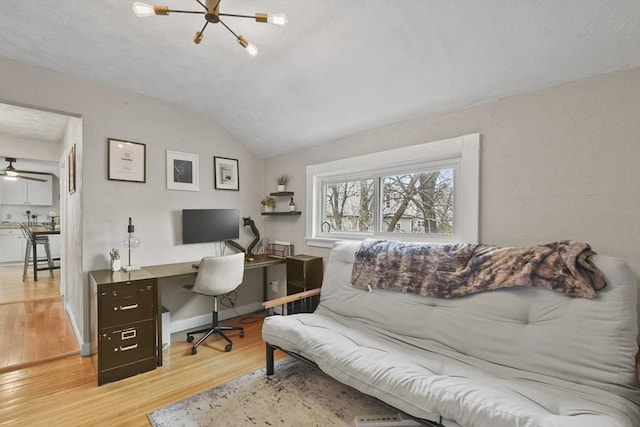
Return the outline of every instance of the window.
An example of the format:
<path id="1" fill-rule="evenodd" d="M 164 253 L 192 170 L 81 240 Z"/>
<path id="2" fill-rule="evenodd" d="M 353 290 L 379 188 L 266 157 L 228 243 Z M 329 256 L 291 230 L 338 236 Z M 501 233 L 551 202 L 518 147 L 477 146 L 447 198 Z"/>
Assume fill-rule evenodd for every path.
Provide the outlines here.
<path id="1" fill-rule="evenodd" d="M 455 167 L 448 167 L 435 170 L 425 170 L 381 176 L 382 197 L 388 201 L 381 210 L 382 222 L 379 232 L 392 232 L 404 234 L 452 235 L 454 228 L 454 181 Z"/>
<path id="2" fill-rule="evenodd" d="M 480 134 L 473 134 L 460 137 L 311 166 L 307 166 L 307 241 L 312 246 L 330 246 L 334 241 L 346 239 L 361 239 L 369 237 L 440 242 L 477 242 Z"/>
<path id="3" fill-rule="evenodd" d="M 362 179 L 358 180 L 353 180 L 323 181 L 322 188 L 324 203 L 322 207 L 323 214 L 322 223 L 329 228 L 327 231 L 354 232 L 362 232 L 369 233 L 374 231 L 373 222 L 373 215 L 374 183 L 373 179 Z"/>

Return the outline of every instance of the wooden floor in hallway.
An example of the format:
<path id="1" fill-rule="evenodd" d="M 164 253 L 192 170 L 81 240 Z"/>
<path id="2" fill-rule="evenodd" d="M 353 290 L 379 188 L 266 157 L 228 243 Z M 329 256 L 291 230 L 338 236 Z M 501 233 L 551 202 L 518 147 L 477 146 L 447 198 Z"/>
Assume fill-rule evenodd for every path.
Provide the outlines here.
<path id="1" fill-rule="evenodd" d="M 0 270 L 0 374 L 36 363 L 52 360 L 79 353 L 78 345 L 60 295 L 59 272 L 54 273 L 55 277 L 51 278 L 48 272 L 39 276 L 39 281 L 33 281 L 30 273 L 23 282 L 22 277 L 23 269 L 21 265 L 1 265 Z"/>

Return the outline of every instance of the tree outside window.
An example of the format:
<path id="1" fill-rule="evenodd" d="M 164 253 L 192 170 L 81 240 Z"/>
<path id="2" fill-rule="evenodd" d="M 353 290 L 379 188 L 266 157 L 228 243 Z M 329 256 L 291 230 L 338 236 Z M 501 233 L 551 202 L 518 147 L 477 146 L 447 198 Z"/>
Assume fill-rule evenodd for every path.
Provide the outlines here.
<path id="1" fill-rule="evenodd" d="M 373 179 L 347 181 L 328 183 L 323 186 L 323 191 L 325 202 L 323 223 L 330 225 L 330 231 L 351 232 L 373 232 L 373 202 L 374 198 L 373 187 Z"/>
<path id="2" fill-rule="evenodd" d="M 436 171 L 391 175 L 383 176 L 382 181 L 383 199 L 391 201 L 383 206 L 382 213 L 383 232 L 418 234 L 452 234 L 454 229 L 454 168 L 449 168 Z"/>
<path id="3" fill-rule="evenodd" d="M 454 229 L 454 168 L 447 168 L 439 170 L 386 175 L 365 179 L 328 182 L 323 185 L 324 203 L 323 224 L 328 224 L 329 232 L 356 232 L 367 233 L 378 232 L 412 234 L 452 234 Z M 381 221 L 380 229 L 376 230 L 374 211 L 376 205 L 375 196 L 374 181 L 380 182 L 381 198 L 379 217 Z"/>

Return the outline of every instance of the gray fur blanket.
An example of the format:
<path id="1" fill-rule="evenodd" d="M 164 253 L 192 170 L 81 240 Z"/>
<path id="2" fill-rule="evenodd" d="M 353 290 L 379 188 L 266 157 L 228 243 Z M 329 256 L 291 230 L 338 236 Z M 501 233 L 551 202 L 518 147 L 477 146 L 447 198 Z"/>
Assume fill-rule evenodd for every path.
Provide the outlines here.
<path id="1" fill-rule="evenodd" d="M 564 241 L 529 247 L 500 247 L 481 244 L 428 244 L 366 239 L 356 253 L 352 274 L 352 285 L 358 287 L 371 287 L 442 298 L 458 297 L 478 292 L 516 286 L 542 287 L 577 297 L 594 298 L 596 290 L 602 289 L 606 284 L 600 272 L 587 260 L 593 253 L 589 245 L 580 242 Z"/>

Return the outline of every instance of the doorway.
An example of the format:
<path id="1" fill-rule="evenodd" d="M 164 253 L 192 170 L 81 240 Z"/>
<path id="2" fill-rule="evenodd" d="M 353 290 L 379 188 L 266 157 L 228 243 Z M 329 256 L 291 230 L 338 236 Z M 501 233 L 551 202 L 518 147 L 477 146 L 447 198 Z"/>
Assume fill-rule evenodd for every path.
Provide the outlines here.
<path id="1" fill-rule="evenodd" d="M 38 216 L 32 219 L 39 225 L 51 222 L 52 215 L 60 228 L 59 240 L 52 244 L 60 256 L 60 270 L 54 270 L 54 278 L 46 271 L 38 274 L 38 280 L 34 281 L 31 267 L 24 281 L 22 267 L 24 252 L 17 263 L 14 254 L 9 257 L 14 262 L 0 261 L 0 346 L 10 349 L 4 353 L 0 352 L 0 372 L 20 366 L 71 354 L 78 353 L 79 332 L 73 321 L 73 316 L 69 316 L 69 294 L 73 297 L 75 287 L 82 287 L 82 256 L 75 251 L 68 251 L 73 244 L 81 241 L 82 232 L 81 187 L 81 162 L 77 154 L 82 152 L 82 119 L 77 115 L 29 106 L 0 102 L 0 174 L 5 168 L 5 157 L 16 158 L 16 170 L 40 171 L 54 176 L 53 203 L 40 202 L 30 205 L 27 199 L 22 207 L 15 199 L 4 204 L 0 187 L 0 229 L 10 229 L 20 222 L 24 222 L 27 209 Z M 72 187 L 69 177 L 71 171 L 74 182 Z"/>

